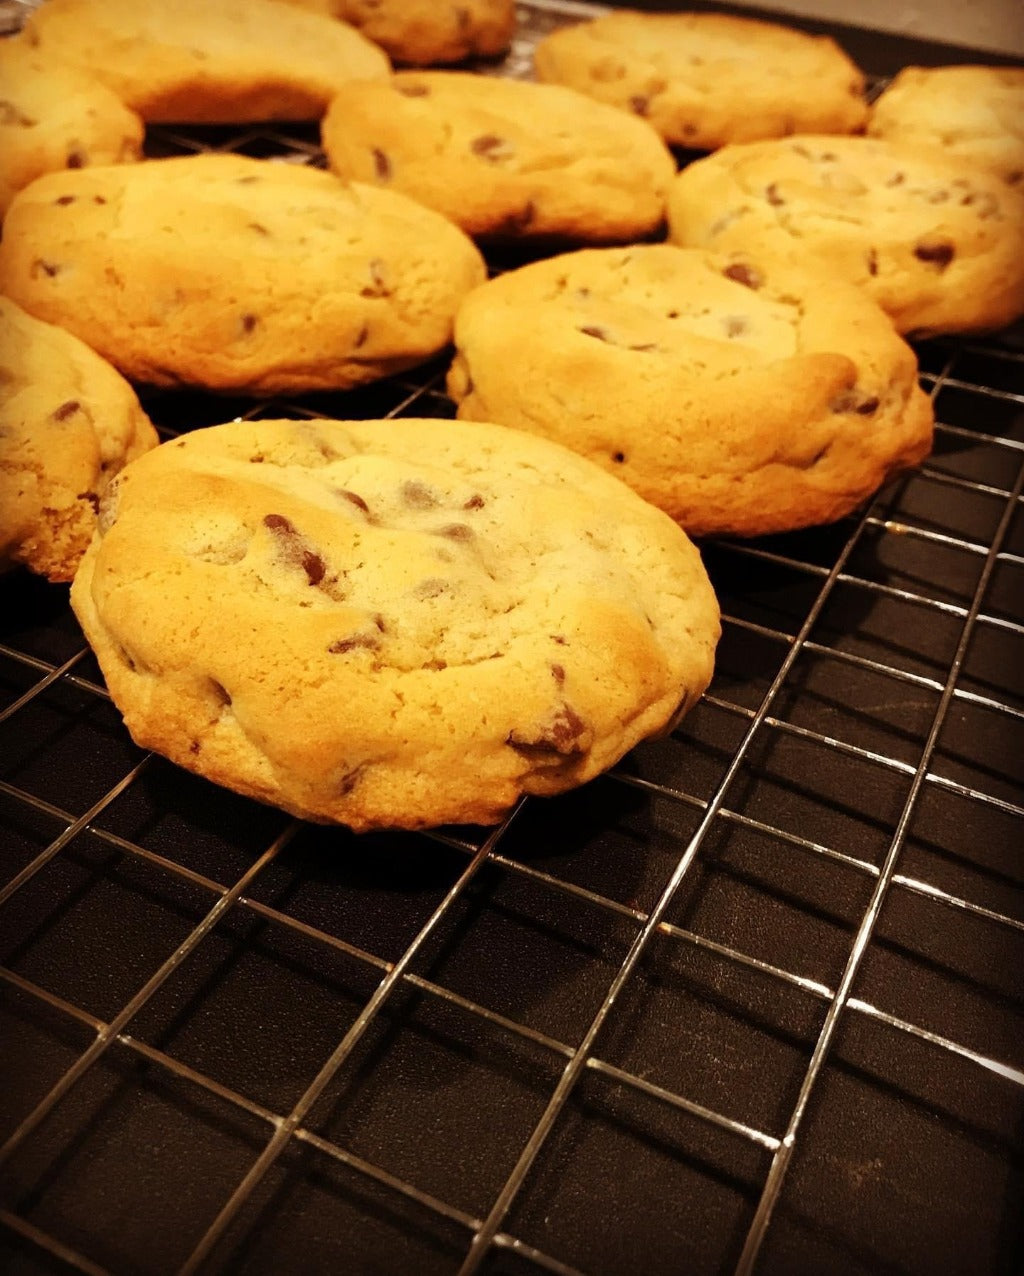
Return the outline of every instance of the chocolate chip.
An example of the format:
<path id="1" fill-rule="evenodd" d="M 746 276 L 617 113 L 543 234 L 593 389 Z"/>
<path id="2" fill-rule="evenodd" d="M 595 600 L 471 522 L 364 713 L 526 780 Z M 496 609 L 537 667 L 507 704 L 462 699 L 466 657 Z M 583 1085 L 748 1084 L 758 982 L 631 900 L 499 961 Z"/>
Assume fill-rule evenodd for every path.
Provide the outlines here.
<path id="1" fill-rule="evenodd" d="M 56 264 L 40 259 L 35 259 L 30 268 L 30 277 L 34 279 L 41 273 L 51 278 L 58 274 L 60 267 Z"/>
<path id="2" fill-rule="evenodd" d="M 565 671 L 562 665 L 553 663 L 550 667 L 555 681 L 558 685 L 563 685 L 565 680 Z"/>
<path id="3" fill-rule="evenodd" d="M 520 234 L 532 224 L 536 215 L 536 208 L 532 200 L 528 200 L 521 209 L 506 216 L 494 229 L 494 234 L 499 235 L 505 234 L 512 235 Z"/>
<path id="4" fill-rule="evenodd" d="M 100 506 L 100 501 L 97 493 L 90 491 L 78 493 L 76 499 L 88 502 L 92 507 L 94 514 L 98 515 Z"/>
<path id="5" fill-rule="evenodd" d="M 935 190 L 927 198 L 929 203 L 934 204 L 940 204 L 948 201 L 950 193 L 946 190 Z"/>
<path id="6" fill-rule="evenodd" d="M 264 516 L 263 523 L 277 538 L 284 550 L 286 559 L 298 566 L 304 571 L 310 585 L 317 586 L 323 581 L 326 571 L 326 565 L 321 556 L 308 546 L 287 517 L 273 512 Z"/>
<path id="7" fill-rule="evenodd" d="M 270 237 L 270 232 L 265 226 L 257 222 L 249 222 L 247 224 L 248 228 L 252 229 L 258 233 L 266 237 Z"/>
<path id="8" fill-rule="evenodd" d="M 607 329 L 597 326 L 588 325 L 578 328 L 578 331 L 584 335 L 600 340 L 604 342 L 613 344 L 610 334 Z"/>
<path id="9" fill-rule="evenodd" d="M 452 523 L 444 526 L 436 530 L 435 534 L 457 542 L 467 542 L 472 540 L 475 534 L 472 528 L 465 524 L 461 523 Z"/>
<path id="10" fill-rule="evenodd" d="M 513 730 L 506 738 L 506 743 L 520 751 L 536 751 L 552 752 L 565 756 L 581 753 L 585 724 L 569 704 L 563 703 L 558 709 L 552 721 L 539 731 L 523 731 Z"/>
<path id="11" fill-rule="evenodd" d="M 201 751 L 201 744 L 199 740 L 194 739 L 190 742 L 189 749 L 190 753 L 197 754 Z"/>
<path id="12" fill-rule="evenodd" d="M 615 462 L 620 464 L 625 462 L 626 458 L 625 453 L 618 451 L 612 454 L 612 460 Z"/>
<path id="13" fill-rule="evenodd" d="M 253 174 L 248 174 L 236 179 L 238 184 L 253 184 L 260 180 L 260 176 Z"/>
<path id="14" fill-rule="evenodd" d="M 93 195 L 93 200 L 94 204 L 99 205 L 106 205 L 108 201 L 106 198 L 100 195 Z"/>
<path id="15" fill-rule="evenodd" d="M 933 243 L 921 243 L 914 247 L 914 256 L 919 260 L 928 264 L 933 264 L 941 271 L 946 269 L 955 256 L 955 250 L 954 245 L 947 241 L 940 241 Z"/>
<path id="16" fill-rule="evenodd" d="M 243 333 L 250 334 L 254 331 L 258 323 L 258 317 L 251 313 L 247 313 L 241 316 L 240 322 Z"/>
<path id="17" fill-rule="evenodd" d="M 70 169 L 77 169 L 83 167 L 87 161 L 87 156 L 81 149 L 74 149 L 67 154 L 66 167 Z"/>
<path id="18" fill-rule="evenodd" d="M 356 634 L 349 637 L 332 642 L 327 649 L 330 654 L 343 654 L 350 651 L 360 649 L 369 650 L 378 649 L 380 645 L 379 637 L 372 634 Z"/>
<path id="19" fill-rule="evenodd" d="M 369 507 L 366 501 L 358 494 L 348 489 L 338 489 L 338 495 L 361 510 L 365 515 L 369 516 Z"/>
<path id="20" fill-rule="evenodd" d="M 871 415 L 878 409 L 880 402 L 877 396 L 872 396 L 862 399 L 856 390 L 848 390 L 837 396 L 830 404 L 830 410 L 834 413 L 842 413 L 853 412 L 860 415 Z"/>
<path id="21" fill-rule="evenodd" d="M 473 138 L 470 144 L 470 148 L 473 153 L 482 157 L 490 159 L 502 158 L 501 152 L 507 152 L 509 144 L 505 139 L 493 134 L 487 134 Z"/>
<path id="22" fill-rule="evenodd" d="M 647 96 L 641 95 L 634 95 L 629 98 L 629 106 L 633 112 L 642 117 L 646 117 L 650 106 L 650 100 Z"/>
<path id="23" fill-rule="evenodd" d="M 22 127 L 33 127 L 37 121 L 26 115 L 9 100 L 0 100 L 0 124 L 7 125 L 14 125 Z"/>
<path id="24" fill-rule="evenodd" d="M 392 175 L 392 166 L 388 155 L 383 151 L 378 148 L 372 148 L 375 172 L 378 179 L 382 181 L 389 180 Z"/>
<path id="25" fill-rule="evenodd" d="M 467 510 L 473 510 L 483 508 L 485 501 L 481 494 L 477 493 L 469 497 L 462 507 Z"/>
<path id="26" fill-rule="evenodd" d="M 393 82 L 394 89 L 402 95 L 413 98 L 428 96 L 430 92 L 428 86 L 417 82 Z"/>
<path id="27" fill-rule="evenodd" d="M 752 268 L 742 263 L 735 263 L 725 268 L 723 274 L 728 278 L 745 286 L 755 290 L 761 287 L 763 283 L 763 279 L 759 273 Z"/>
<path id="28" fill-rule="evenodd" d="M 364 345 L 368 338 L 369 334 L 369 325 L 364 323 L 354 339 L 353 344 L 353 349 L 358 350 Z"/>
<path id="29" fill-rule="evenodd" d="M 64 402 L 53 412 L 52 416 L 55 421 L 63 421 L 80 410 L 81 405 L 79 401 L 71 399 Z"/>
<path id="30" fill-rule="evenodd" d="M 66 206 L 76 202 L 76 196 L 72 195 L 64 195 L 55 199 L 54 203 L 59 206 Z"/>
<path id="31" fill-rule="evenodd" d="M 642 352 L 648 352 L 656 350 L 660 347 L 655 343 L 641 343 L 628 345 L 626 348 L 631 351 Z"/>
<path id="32" fill-rule="evenodd" d="M 400 491 L 401 497 L 405 504 L 411 507 L 425 509 L 435 507 L 439 502 L 437 494 L 423 482 L 418 480 L 407 480 L 402 485 Z"/>
<path id="33" fill-rule="evenodd" d="M 782 206 L 786 201 L 778 194 L 778 188 L 776 183 L 770 183 L 765 190 L 765 196 L 768 203 L 773 206 Z"/>
<path id="34" fill-rule="evenodd" d="M 726 316 L 723 320 L 726 336 L 731 338 L 744 334 L 748 329 L 748 324 L 745 318 L 737 316 Z"/>
<path id="35" fill-rule="evenodd" d="M 869 251 L 867 257 L 867 265 L 868 273 L 872 276 L 878 275 L 878 259 L 876 250 L 872 248 Z"/>
<path id="36" fill-rule="evenodd" d="M 891 188 L 901 185 L 905 180 L 905 174 L 901 171 L 896 171 L 885 183 L 887 187 Z"/>
<path id="37" fill-rule="evenodd" d="M 371 284 L 363 287 L 360 291 L 361 296 L 375 298 L 389 296 L 390 292 L 385 279 L 385 264 L 380 258 L 374 258 L 369 262 L 368 267 Z"/>
<path id="38" fill-rule="evenodd" d="M 859 403 L 854 409 L 857 414 L 864 415 L 871 415 L 877 410 L 880 404 L 880 400 L 876 397 L 871 397 Z"/>

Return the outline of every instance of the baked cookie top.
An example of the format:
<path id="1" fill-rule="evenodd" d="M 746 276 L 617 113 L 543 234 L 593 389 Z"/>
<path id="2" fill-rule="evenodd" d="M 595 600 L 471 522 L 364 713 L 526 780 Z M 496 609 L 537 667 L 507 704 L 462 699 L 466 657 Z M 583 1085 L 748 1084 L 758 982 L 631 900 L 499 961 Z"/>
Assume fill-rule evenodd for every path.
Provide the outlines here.
<path id="1" fill-rule="evenodd" d="M 150 122 L 228 123 L 274 119 L 302 120 L 319 118 L 336 92 L 349 81 L 387 76 L 391 66 L 385 53 L 351 26 L 276 0 L 62 0 L 49 0 L 30 14 L 21 37 L 48 59 L 65 62 L 100 77 L 124 103 Z"/>
<path id="2" fill-rule="evenodd" d="M 97 507 L 106 486 L 128 460 L 157 444 L 158 437 L 127 382 L 82 342 L 65 331 L 32 318 L 7 299 L 0 296 L 0 566 L 23 564 L 54 581 L 70 581 L 95 528 Z"/>
<path id="3" fill-rule="evenodd" d="M 0 41 L 0 218 L 16 192 L 46 172 L 89 165 L 129 162 L 140 158 L 144 129 L 141 119 L 126 107 L 112 91 L 95 78 L 62 65 L 46 62 L 25 40 L 14 38 Z"/>
<path id="4" fill-rule="evenodd" d="M 929 68 L 909 67 L 903 69 L 875 102 L 867 128 L 869 135 L 917 145 L 938 146 L 951 156 L 982 165 L 1014 186 L 1024 182 L 1024 68 L 967 65 Z"/>
<path id="5" fill-rule="evenodd" d="M 1024 312 L 1024 196 L 984 170 L 932 149 L 879 138 L 802 137 L 730 147 L 690 165 L 673 181 L 668 206 L 670 237 L 676 243 L 725 251 L 745 251 L 758 260 L 789 254 L 823 269 L 830 278 L 860 285 L 887 311 L 901 332 L 936 333 L 993 329 L 1008 324 Z"/>
<path id="6" fill-rule="evenodd" d="M 932 407 L 918 385 L 916 358 L 882 311 L 859 290 L 781 263 L 754 265 L 740 254 L 715 254 L 660 244 L 620 249 L 584 250 L 541 261 L 497 277 L 469 295 L 456 318 L 456 355 L 447 383 L 462 420 L 492 420 L 550 437 L 595 461 L 675 518 L 692 534 L 761 535 L 830 521 L 848 513 L 892 474 L 918 461 L 930 450 Z"/>
<path id="7" fill-rule="evenodd" d="M 332 169 L 344 177 L 377 184 L 406 193 L 442 213 L 473 236 L 526 238 L 555 237 L 584 242 L 623 241 L 652 232 L 663 223 L 666 192 L 677 165 L 656 132 L 644 121 L 562 87 L 456 72 L 403 72 L 384 82 L 352 85 L 334 101 L 322 124 L 323 143 Z"/>
<path id="8" fill-rule="evenodd" d="M 400 419 L 381 422 L 263 421 L 206 428 L 161 447 L 126 470 L 101 507 L 100 531 L 75 580 L 71 601 L 134 740 L 219 783 L 312 820 L 341 822 L 357 829 L 496 822 L 523 793 L 553 794 L 578 785 L 612 764 L 640 739 L 670 727 L 707 686 L 718 634 L 718 607 L 695 548 L 670 520 L 588 462 L 550 443 L 492 425 Z"/>
<path id="9" fill-rule="evenodd" d="M 505 51 L 510 44 L 516 23 L 515 0 L 289 0 L 294 4 L 326 13 L 350 23 L 383 48 L 397 63 L 421 65 L 454 63 L 473 57 L 492 57 Z"/>
<path id="10" fill-rule="evenodd" d="M 668 142 L 688 148 L 711 150 L 729 143 L 782 136 L 796 132 L 850 133 L 861 127 L 867 116 L 863 74 L 831 38 L 806 34 L 785 26 L 752 19 L 705 13 L 658 14 L 620 11 L 553 32 L 536 46 L 534 62 L 539 80 L 564 84 L 648 119 Z"/>
<path id="11" fill-rule="evenodd" d="M 9 211 L 0 248 L 0 289 L 33 314 L 72 330 L 134 381 L 261 393 L 351 387 L 423 361 L 449 343 L 455 309 L 466 292 L 485 278 L 484 262 L 470 239 L 446 219 L 403 195 L 343 181 L 314 168 L 213 154 L 54 174 L 40 179 L 16 197 Z"/>

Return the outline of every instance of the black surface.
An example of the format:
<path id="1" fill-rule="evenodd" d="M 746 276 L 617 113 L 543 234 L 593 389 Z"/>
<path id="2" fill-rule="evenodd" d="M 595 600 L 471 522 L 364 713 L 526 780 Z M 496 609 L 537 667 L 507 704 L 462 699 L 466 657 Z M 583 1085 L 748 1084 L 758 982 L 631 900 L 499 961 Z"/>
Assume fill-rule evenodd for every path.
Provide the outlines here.
<path id="1" fill-rule="evenodd" d="M 609 775 L 562 799 L 528 802 L 471 877 L 459 883 L 487 833 L 477 829 L 361 838 L 292 821 L 141 754 L 129 741 L 88 654 L 49 686 L 43 680 L 84 648 L 66 592 L 16 572 L 0 580 L 0 710 L 29 698 L 0 722 L 0 902 L 0 1139 L 40 1111 L 0 1166 L 0 1270 L 25 1276 L 74 1270 L 150 1276 L 179 1270 L 298 1102 L 292 1137 L 242 1195 L 201 1270 L 237 1273 L 455 1273 L 527 1145 L 533 1158 L 478 1269 L 490 1276 L 734 1271 L 859 931 L 867 942 L 836 1032 L 814 1080 L 755 1270 L 774 1276 L 1019 1272 L 1024 1212 L 1024 874 L 1020 764 L 1024 751 L 1024 518 L 1013 492 L 1024 462 L 1024 364 L 1017 335 L 919 346 L 924 385 L 935 392 L 939 429 L 933 458 L 833 528 L 703 548 L 727 620 L 712 691 L 672 737 L 640 746 Z M 266 404 L 260 415 L 451 415 L 438 383 L 445 361 L 363 391 Z M 230 418 L 252 405 L 185 392 L 147 392 L 146 406 L 166 434 Z M 993 539 L 1010 516 L 932 755 L 924 754 Z M 900 61 L 946 61 L 947 50 L 858 33 L 867 68 L 884 76 Z M 605 1019 L 545 1138 L 528 1142 L 597 1014 Z M 678 884 L 613 1005 L 605 997 L 675 873 Z M 309 131 L 245 130 L 247 154 L 310 147 Z M 863 928 L 881 872 L 888 874 L 872 934 Z M 178 133 L 150 138 L 154 154 L 180 149 Z M 46 1098 L 71 1068 L 81 1072 L 55 1104 Z M 191 134 L 193 146 L 233 143 L 226 134 Z M 67 831 L 98 803 L 88 830 Z M 124 791 L 103 800 L 143 761 Z"/>

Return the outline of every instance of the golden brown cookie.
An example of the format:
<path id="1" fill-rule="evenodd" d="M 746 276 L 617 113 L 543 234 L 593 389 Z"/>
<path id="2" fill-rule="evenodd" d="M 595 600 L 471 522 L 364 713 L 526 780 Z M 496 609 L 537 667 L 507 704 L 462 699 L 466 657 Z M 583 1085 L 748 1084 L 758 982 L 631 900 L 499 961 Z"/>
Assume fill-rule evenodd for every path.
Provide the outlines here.
<path id="1" fill-rule="evenodd" d="M 473 236 L 523 239 L 552 237 L 579 242 L 623 242 L 652 233 L 662 225 L 666 193 L 677 167 L 665 144 L 647 123 L 563 87 L 456 72 L 404 72 L 384 82 L 353 85 L 334 101 L 322 124 L 323 143 L 332 169 L 343 177 L 376 184 L 407 194 L 450 218 Z"/>
<path id="2" fill-rule="evenodd" d="M 30 185 L 10 206 L 0 247 L 0 289 L 33 314 L 74 332 L 134 381 L 256 393 L 348 388 L 423 362 L 449 343 L 455 310 L 466 292 L 485 278 L 484 264 L 472 241 L 446 219 L 403 195 L 343 181 L 319 169 L 212 154 L 49 175 Z"/>
<path id="3" fill-rule="evenodd" d="M 391 66 L 385 53 L 352 27 L 275 0 L 48 0 L 28 17 L 22 37 L 48 60 L 59 60 L 101 78 L 123 102 L 149 122 L 227 123 L 264 120 L 319 119 L 335 94 L 349 81 L 387 76 Z"/>
<path id="4" fill-rule="evenodd" d="M 670 239 L 678 244 L 720 251 L 741 251 L 769 263 L 784 254 L 823 270 L 828 278 L 858 285 L 884 308 L 901 332 L 932 333 L 994 329 L 1010 323 L 1024 312 L 1024 197 L 995 176 L 934 149 L 879 138 L 803 137 L 729 147 L 688 166 L 674 181 L 669 198 Z"/>
<path id="5" fill-rule="evenodd" d="M 874 104 L 867 129 L 868 135 L 916 145 L 938 146 L 951 156 L 983 166 L 1014 186 L 1024 181 L 1024 68 L 966 65 L 928 68 L 904 67 Z"/>
<path id="6" fill-rule="evenodd" d="M 0 566 L 23 564 L 54 581 L 70 581 L 95 528 L 98 504 L 108 484 L 128 460 L 157 445 L 157 434 L 143 412 L 131 387 L 103 360 L 71 334 L 30 317 L 6 298 L 0 298 Z"/>
<path id="7" fill-rule="evenodd" d="M 782 136 L 797 132 L 850 133 L 861 127 L 867 116 L 863 74 L 831 38 L 806 34 L 783 25 L 712 13 L 654 14 L 623 10 L 553 32 L 536 46 L 534 61 L 538 80 L 563 84 L 646 118 L 668 142 L 688 148 L 712 150 L 728 143 Z"/>
<path id="8" fill-rule="evenodd" d="M 449 64 L 475 57 L 492 57 L 503 52 L 509 47 L 516 23 L 515 0 L 288 0 L 292 3 L 342 19 L 360 29 L 368 38 L 381 45 L 396 62 L 411 65 Z"/>
<path id="9" fill-rule="evenodd" d="M 877 305 L 854 288 L 782 263 L 754 266 L 740 254 L 716 254 L 664 245 L 641 245 L 626 249 L 584 250 L 541 261 L 497 277 L 468 296 L 456 319 L 456 355 L 447 383 L 462 420 L 492 420 L 549 437 L 585 455 L 671 515 L 691 534 L 758 535 L 828 522 L 848 513 L 895 473 L 921 460 L 931 448 L 932 404 L 918 386 L 916 358 Z"/>
<path id="10" fill-rule="evenodd" d="M 119 98 L 99 80 L 62 65 L 47 62 L 23 39 L 0 40 L 0 218 L 17 192 L 43 174 L 63 169 L 134 161 L 140 157 L 144 130 L 142 120 L 122 104 Z"/>
<path id="11" fill-rule="evenodd" d="M 718 629 L 718 607 L 695 548 L 670 520 L 595 466 L 553 444 L 496 426 L 400 419 L 362 422 L 265 421 L 210 427 L 166 444 L 128 468 L 102 506 L 99 532 L 72 586 L 72 603 L 133 739 L 193 772 L 305 818 L 364 829 L 495 822 L 525 793 L 550 795 L 575 787 L 611 765 L 640 739 L 668 730 L 709 681 Z"/>

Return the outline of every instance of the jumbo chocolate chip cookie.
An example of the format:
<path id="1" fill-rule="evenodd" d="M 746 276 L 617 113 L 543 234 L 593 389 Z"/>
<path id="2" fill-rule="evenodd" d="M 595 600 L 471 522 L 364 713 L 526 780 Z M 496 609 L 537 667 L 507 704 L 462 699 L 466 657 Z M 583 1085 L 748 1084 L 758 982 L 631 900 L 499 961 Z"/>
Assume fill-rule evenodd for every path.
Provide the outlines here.
<path id="1" fill-rule="evenodd" d="M 1024 194 L 979 167 L 944 155 L 939 150 L 881 139 L 809 136 L 729 147 L 692 164 L 675 178 L 669 196 L 670 240 L 681 245 L 744 253 L 761 262 L 787 255 L 820 269 L 828 278 L 858 285 L 882 306 L 901 332 L 924 334 L 996 329 L 1024 315 Z"/>
<path id="2" fill-rule="evenodd" d="M 678 527 L 616 480 L 555 444 L 492 425 L 402 419 L 361 422 L 265 421 L 210 427 L 168 443 L 128 467 L 101 506 L 100 529 L 73 584 L 72 603 L 133 739 L 199 775 L 302 817 L 362 829 L 496 822 L 525 793 L 551 795 L 577 786 L 611 765 L 639 740 L 670 728 L 708 685 L 719 628 L 717 605 L 697 552 Z"/>
<path id="3" fill-rule="evenodd" d="M 38 177 L 49 172 L 92 165 L 132 162 L 140 157 L 144 128 L 142 120 L 122 104 L 119 98 L 99 80 L 59 64 L 49 63 L 21 39 L 0 40 L 0 218 L 16 193 Z"/>
<path id="4" fill-rule="evenodd" d="M 867 129 L 868 135 L 920 146 L 937 146 L 951 156 L 983 166 L 1013 186 L 1024 182 L 1024 67 L 967 66 L 905 67 L 874 103 Z"/>
<path id="5" fill-rule="evenodd" d="M 96 512 L 107 485 L 128 460 L 157 445 L 158 438 L 130 386 L 103 360 L 71 334 L 30 317 L 6 298 L 0 298 L 0 567 L 22 564 L 54 581 L 70 581 L 96 526 Z"/>
<path id="6" fill-rule="evenodd" d="M 320 118 L 332 97 L 350 81 L 388 76 L 391 63 L 384 52 L 351 26 L 277 0 L 48 0 L 28 17 L 21 39 L 50 61 L 60 61 L 99 77 L 128 106 L 149 122 L 226 123 L 266 120 L 308 120 Z"/>
<path id="7" fill-rule="evenodd" d="M 472 236 L 525 239 L 556 238 L 574 242 L 623 242 L 652 233 L 663 223 L 666 192 L 677 168 L 665 144 L 647 123 L 567 88 L 456 72 L 404 72 L 385 82 L 353 85 L 333 103 L 322 124 L 323 143 L 332 169 L 342 176 L 401 191 L 449 217 Z"/>
<path id="8" fill-rule="evenodd" d="M 0 289 L 37 317 L 68 328 L 134 381 L 260 394 L 346 388 L 368 382 L 428 359 L 450 342 L 454 312 L 465 293 L 485 278 L 485 264 L 470 239 L 446 219 L 401 194 L 342 181 L 327 172 L 299 166 L 212 154 L 48 175 L 22 191 L 10 207 L 0 248 Z"/>
<path id="9" fill-rule="evenodd" d="M 544 82 L 559 83 L 646 118 L 669 143 L 689 148 L 711 150 L 726 144 L 803 132 L 850 133 L 861 127 L 867 116 L 863 74 L 830 37 L 812 35 L 778 24 L 714 13 L 659 14 L 621 11 L 557 30 L 537 44 L 534 60 L 537 77 Z"/>
<path id="10" fill-rule="evenodd" d="M 493 57 L 509 48 L 516 23 L 515 0 L 288 0 L 294 4 L 328 14 L 352 24 L 385 50 L 396 62 L 411 65 L 449 64 L 475 57 Z"/>
<path id="11" fill-rule="evenodd" d="M 492 420 L 547 436 L 589 457 L 666 512 L 692 534 L 730 533 L 748 536 L 829 522 L 849 512 L 894 474 L 918 462 L 929 451 L 932 435 L 931 403 L 918 386 L 916 358 L 880 308 L 856 288 L 780 263 L 754 265 L 740 254 L 715 254 L 661 244 L 573 252 L 500 275 L 469 295 L 456 318 L 456 356 L 447 381 L 461 420 Z"/>

